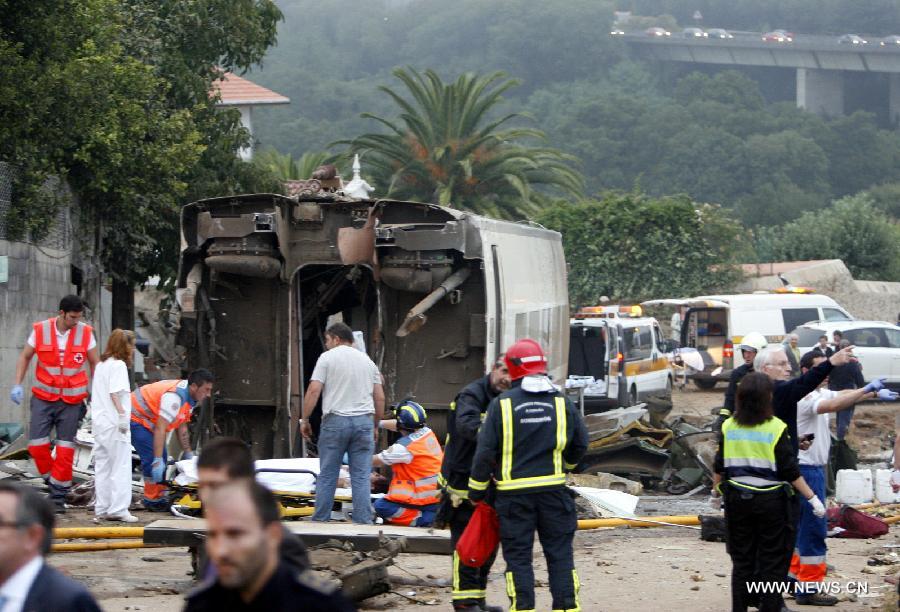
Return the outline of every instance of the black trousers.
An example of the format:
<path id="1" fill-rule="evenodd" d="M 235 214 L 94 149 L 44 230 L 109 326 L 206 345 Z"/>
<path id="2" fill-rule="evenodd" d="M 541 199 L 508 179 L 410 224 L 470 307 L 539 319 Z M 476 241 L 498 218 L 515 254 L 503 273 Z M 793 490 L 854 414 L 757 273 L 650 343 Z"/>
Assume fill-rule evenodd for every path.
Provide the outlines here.
<path id="1" fill-rule="evenodd" d="M 571 494 L 567 489 L 561 488 L 530 493 L 498 494 L 496 504 L 500 525 L 500 532 L 503 555 L 507 565 L 506 578 L 507 593 L 511 602 L 510 612 L 530 611 L 535 609 L 533 559 L 534 535 L 537 531 L 547 564 L 553 611 L 579 610 L 578 596 L 579 580 L 574 566 L 573 549 L 573 540 L 577 525 L 576 507 Z"/>
<path id="2" fill-rule="evenodd" d="M 455 609 L 470 606 L 478 606 L 484 603 L 485 599 L 489 572 L 496 557 L 496 548 L 483 566 L 476 568 L 470 567 L 460 562 L 456 549 L 457 544 L 471 518 L 475 508 L 469 501 L 464 501 L 456 509 L 451 506 L 449 498 L 445 497 L 442 503 L 448 506 L 445 510 L 446 519 L 449 525 L 453 550 L 452 567 L 452 602 Z"/>
<path id="3" fill-rule="evenodd" d="M 795 532 L 792 500 L 783 489 L 768 493 L 748 493 L 732 486 L 726 486 L 724 495 L 727 538 L 727 550 L 732 560 L 733 567 L 731 584 L 733 612 L 745 612 L 749 605 L 757 606 L 761 612 L 779 612 L 783 606 L 783 598 L 781 592 L 773 587 L 786 581 L 795 539 Z M 750 594 L 749 583 L 760 585 L 768 583 L 772 592 Z"/>

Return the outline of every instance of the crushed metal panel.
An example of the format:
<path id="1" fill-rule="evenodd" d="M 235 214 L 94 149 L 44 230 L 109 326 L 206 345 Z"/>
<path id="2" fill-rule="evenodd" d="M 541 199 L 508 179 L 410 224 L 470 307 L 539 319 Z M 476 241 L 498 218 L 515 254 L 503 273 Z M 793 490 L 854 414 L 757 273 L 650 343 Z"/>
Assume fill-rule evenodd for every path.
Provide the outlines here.
<path id="1" fill-rule="evenodd" d="M 342 263 L 346 265 L 365 263 L 375 267 L 375 225 L 377 218 L 374 206 L 369 212 L 366 221 L 362 228 L 344 227 L 338 228 L 337 239 L 337 247 Z M 376 268 L 376 279 L 378 277 Z"/>

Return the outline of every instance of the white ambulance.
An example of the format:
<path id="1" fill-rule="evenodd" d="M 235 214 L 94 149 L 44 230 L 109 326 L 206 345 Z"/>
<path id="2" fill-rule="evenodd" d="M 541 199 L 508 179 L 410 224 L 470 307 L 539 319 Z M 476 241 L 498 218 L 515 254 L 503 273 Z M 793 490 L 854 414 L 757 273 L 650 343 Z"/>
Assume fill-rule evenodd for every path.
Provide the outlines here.
<path id="1" fill-rule="evenodd" d="M 630 406 L 651 398 L 670 399 L 672 390 L 672 376 L 666 349 L 659 324 L 655 318 L 644 317 L 640 306 L 600 306 L 583 308 L 570 319 L 570 334 L 568 368 L 569 387 L 583 381 L 585 413 L 590 413 L 618 407 Z"/>
<path id="2" fill-rule="evenodd" d="M 694 298 L 653 300 L 642 302 L 643 306 L 676 306 L 683 310 L 680 345 L 697 349 L 703 359 L 703 370 L 689 375 L 698 387 L 711 390 L 718 381 L 728 381 L 733 368 L 741 363 L 740 353 L 735 361 L 735 349 L 745 334 L 756 332 L 763 334 L 770 343 L 780 343 L 791 330 L 810 321 L 848 321 L 854 318 L 834 300 L 805 288 L 788 288 L 771 292 L 759 292 L 748 294 L 699 296 Z"/>

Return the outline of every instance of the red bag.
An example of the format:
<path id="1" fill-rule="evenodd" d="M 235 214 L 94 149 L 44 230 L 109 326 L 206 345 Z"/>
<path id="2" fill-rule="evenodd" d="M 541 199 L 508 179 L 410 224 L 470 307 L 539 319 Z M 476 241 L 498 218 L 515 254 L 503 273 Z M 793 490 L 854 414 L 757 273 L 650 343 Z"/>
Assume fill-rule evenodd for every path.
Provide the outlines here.
<path id="1" fill-rule="evenodd" d="M 471 518 L 457 544 L 456 549 L 460 562 L 469 567 L 481 567 L 495 551 L 499 543 L 499 521 L 497 513 L 493 507 L 483 502 L 477 504 Z"/>
<path id="2" fill-rule="evenodd" d="M 838 508 L 829 508 L 826 514 L 827 518 L 829 531 L 838 526 L 844 530 L 835 536 L 842 538 L 854 538 L 863 539 L 879 537 L 889 532 L 889 525 L 879 518 L 860 511 L 847 505 L 843 505 Z"/>

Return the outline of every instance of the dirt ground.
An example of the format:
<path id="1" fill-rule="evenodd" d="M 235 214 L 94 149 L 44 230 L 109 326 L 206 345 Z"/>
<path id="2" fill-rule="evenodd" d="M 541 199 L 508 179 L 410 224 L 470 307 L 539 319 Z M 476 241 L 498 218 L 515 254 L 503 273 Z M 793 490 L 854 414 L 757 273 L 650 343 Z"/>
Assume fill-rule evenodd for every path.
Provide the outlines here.
<path id="1" fill-rule="evenodd" d="M 662 527 L 650 529 L 609 529 L 578 532 L 575 542 L 575 561 L 582 584 L 581 601 L 584 611 L 632 612 L 636 610 L 717 611 L 730 609 L 730 562 L 723 544 L 702 542 L 697 530 L 681 527 Z M 51 554 L 50 563 L 87 584 L 106 611 L 138 610 L 148 612 L 179 610 L 183 604 L 183 594 L 191 588 L 190 559 L 186 549 L 169 548 L 78 553 Z M 868 566 L 871 556 L 900 550 L 900 527 L 894 527 L 889 535 L 873 540 L 829 539 L 828 562 L 835 567 L 827 579 L 840 589 L 838 610 L 897 610 L 896 588 L 885 582 L 885 575 L 896 575 L 900 569 L 900 557 L 897 565 Z M 430 608 L 449 609 L 450 560 L 443 556 L 401 554 L 389 573 L 397 579 L 393 592 L 364 601 L 359 609 L 410 612 Z M 876 405 L 858 406 L 850 444 L 859 449 L 861 460 L 874 463 L 889 451 L 893 433 L 893 409 Z M 675 391 L 673 414 L 706 419 L 721 400 L 723 388 L 703 392 L 691 386 Z M 687 500 L 643 499 L 637 512 L 683 514 L 704 512 L 705 492 Z M 537 610 L 550 610 L 545 564 L 538 544 L 534 552 L 537 583 Z M 490 577 L 488 603 L 508 607 L 502 574 L 504 563 L 499 558 Z M 60 526 L 91 525 L 89 512 L 78 509 L 61 518 Z M 160 516 L 138 512 L 142 525 Z"/>

